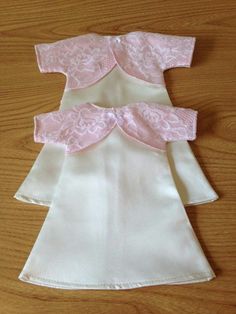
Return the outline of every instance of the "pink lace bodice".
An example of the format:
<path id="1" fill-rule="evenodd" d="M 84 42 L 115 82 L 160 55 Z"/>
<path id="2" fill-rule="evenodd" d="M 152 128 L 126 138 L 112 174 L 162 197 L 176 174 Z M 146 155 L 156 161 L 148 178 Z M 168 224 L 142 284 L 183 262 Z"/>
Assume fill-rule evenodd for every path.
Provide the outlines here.
<path id="1" fill-rule="evenodd" d="M 154 84 L 165 86 L 163 72 L 169 68 L 180 67 L 190 67 L 196 38 L 195 37 L 170 35 L 155 33 L 137 31 L 118 36 L 104 36 L 94 33 L 85 34 L 51 43 L 39 44 L 35 45 L 35 49 L 40 72 L 60 72 L 66 74 L 67 80 L 65 89 L 77 89 L 86 87 L 93 84 L 103 77 L 117 65 L 125 71 L 129 75 Z"/>
<path id="2" fill-rule="evenodd" d="M 196 136 L 196 125 L 197 111 L 191 109 L 177 108 L 154 103 L 141 102 L 126 105 L 126 106 L 115 108 L 103 108 L 91 103 L 87 103 L 76 106 L 69 110 L 57 111 L 37 115 L 34 119 L 35 123 L 34 138 L 36 142 L 47 143 L 58 143 L 66 145 L 66 153 L 71 153 L 79 151 L 87 147 L 100 141 L 110 133 L 116 125 L 126 134 L 134 139 L 158 149 L 165 150 L 165 143 L 170 141 L 185 140 L 194 140 Z"/>

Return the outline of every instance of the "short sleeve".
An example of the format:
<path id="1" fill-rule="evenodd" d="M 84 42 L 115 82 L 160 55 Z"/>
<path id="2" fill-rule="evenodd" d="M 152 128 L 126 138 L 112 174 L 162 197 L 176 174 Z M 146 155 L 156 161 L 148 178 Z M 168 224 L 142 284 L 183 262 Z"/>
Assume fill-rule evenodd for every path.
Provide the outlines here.
<path id="1" fill-rule="evenodd" d="M 38 65 L 40 72 L 44 73 L 51 72 L 59 72 L 64 73 L 65 71 L 65 61 L 63 55 L 63 51 L 65 48 L 63 44 L 63 40 L 61 41 L 56 42 L 52 43 L 38 44 L 34 45 Z"/>
<path id="2" fill-rule="evenodd" d="M 55 111 L 53 112 L 40 114 L 34 117 L 34 138 L 35 142 L 42 143 L 59 143 L 64 144 L 65 142 L 63 135 L 64 126 L 65 118 L 63 111 Z"/>
<path id="3" fill-rule="evenodd" d="M 159 60 L 161 69 L 164 71 L 171 68 L 180 67 L 191 67 L 192 60 L 196 39 L 196 37 L 185 36 L 167 35 L 161 34 L 156 36 L 155 44 L 155 48 L 159 50 L 160 60 Z"/>
<path id="4" fill-rule="evenodd" d="M 194 110 L 190 109 L 178 108 L 172 107 L 168 107 L 169 112 L 166 112 L 165 117 L 165 122 L 166 126 L 163 132 L 162 136 L 165 141 L 191 140 L 193 140 L 196 138 L 197 120 L 197 116 L 198 112 Z"/>

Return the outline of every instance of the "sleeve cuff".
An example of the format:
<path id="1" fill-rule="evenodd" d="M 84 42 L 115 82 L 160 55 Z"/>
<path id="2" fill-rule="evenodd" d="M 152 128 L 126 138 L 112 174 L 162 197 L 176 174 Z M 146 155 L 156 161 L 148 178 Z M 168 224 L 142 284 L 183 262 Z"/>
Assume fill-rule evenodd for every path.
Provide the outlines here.
<path id="1" fill-rule="evenodd" d="M 44 68 L 43 62 L 42 59 L 42 53 L 41 51 L 43 44 L 38 44 L 34 45 L 35 52 L 38 66 L 38 67 L 41 73 L 45 73 L 47 72 Z"/>
<path id="2" fill-rule="evenodd" d="M 190 140 L 194 140 L 196 139 L 197 127 L 197 119 L 198 111 L 194 110 L 192 110 L 192 131 L 190 135 L 191 139 L 190 137 Z"/>
<path id="3" fill-rule="evenodd" d="M 40 118 L 39 120 L 38 116 L 34 116 L 34 141 L 37 143 L 44 143 L 44 141 L 42 137 L 40 135 Z"/>
<path id="4" fill-rule="evenodd" d="M 186 63 L 186 67 L 190 67 L 192 66 L 192 62 L 194 50 L 195 49 L 196 37 L 191 37 L 190 40 L 189 49 L 189 53 Z"/>

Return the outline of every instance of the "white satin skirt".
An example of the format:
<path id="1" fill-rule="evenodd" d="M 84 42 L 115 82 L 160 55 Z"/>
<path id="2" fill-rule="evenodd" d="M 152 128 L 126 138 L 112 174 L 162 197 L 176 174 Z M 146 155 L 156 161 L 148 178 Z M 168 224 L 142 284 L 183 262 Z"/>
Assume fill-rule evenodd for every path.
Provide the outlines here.
<path id="1" fill-rule="evenodd" d="M 48 213 L 35 243 L 19 277 L 22 281 L 38 285 L 66 289 L 125 289 L 164 284 L 182 284 L 193 283 L 211 280 L 215 275 L 205 256 L 189 221 L 174 181 L 166 153 L 129 138 L 116 127 L 109 136 L 102 141 L 84 150 L 74 154 L 65 156 L 58 180 L 54 190 L 52 200 L 50 193 L 43 195 L 50 204 Z M 58 145 L 52 147 L 45 145 L 44 151 L 48 153 L 60 153 L 61 162 L 63 147 Z M 50 175 L 45 173 L 45 177 L 51 177 L 56 169 L 51 169 Z M 41 193 L 32 197 L 41 200 Z M 48 188 L 41 185 L 42 189 L 46 192 Z M 189 147 L 184 143 L 178 143 L 184 147 Z M 48 187 L 53 182 L 48 181 Z"/>
<path id="2" fill-rule="evenodd" d="M 166 88 L 148 83 L 130 76 L 119 68 L 115 67 L 109 74 L 95 84 L 87 88 L 80 90 L 65 90 L 60 105 L 60 109 L 66 109 L 79 104 L 87 102 L 91 102 L 104 107 L 115 107 L 138 101 L 152 101 L 168 105 L 172 105 Z M 167 143 L 167 154 L 172 174 L 179 194 L 184 205 L 189 205 L 205 203 L 216 200 L 218 196 L 209 183 L 193 154 L 189 145 L 186 141 Z M 43 205 L 50 206 L 61 172 L 62 167 L 64 160 L 64 149 L 53 144 L 45 144 L 42 149 L 26 178 L 19 188 L 14 197 L 22 201 Z M 151 171 L 155 164 L 149 163 L 147 159 L 144 163 L 147 171 Z M 100 154 L 101 162 L 107 161 L 107 153 L 104 149 Z M 126 148 L 132 153 L 132 145 Z M 95 163 L 97 157 L 95 153 L 93 157 Z M 115 140 L 115 136 L 111 138 Z"/>

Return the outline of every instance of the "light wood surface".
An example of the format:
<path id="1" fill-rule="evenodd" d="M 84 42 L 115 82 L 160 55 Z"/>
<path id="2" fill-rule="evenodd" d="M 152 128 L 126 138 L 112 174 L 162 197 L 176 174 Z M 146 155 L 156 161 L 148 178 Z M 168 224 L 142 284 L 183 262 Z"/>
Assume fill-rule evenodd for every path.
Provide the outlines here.
<path id="1" fill-rule="evenodd" d="M 236 2 L 215 0 L 135 1 L 69 1 L 1 0 L 0 5 L 0 62 L 0 78 L 1 82 L 0 113 L 1 144 L 0 159 L 1 195 L 0 214 L 0 313 L 9 314 L 49 313 L 124 314 L 185 314 L 190 313 L 197 314 L 236 313 L 235 307 L 236 248 L 235 243 L 236 165 L 235 161 L 236 147 L 236 99 L 235 95 L 236 41 Z M 189 218 L 206 255 L 217 277 L 209 282 L 194 284 L 169 286 L 163 285 L 119 291 L 93 290 L 60 290 L 23 283 L 17 278 L 35 241 L 47 212 L 48 208 L 19 202 L 12 197 L 30 169 L 42 146 L 33 142 L 33 115 L 40 113 L 58 109 L 65 83 L 65 77 L 61 74 L 41 74 L 38 69 L 33 45 L 37 43 L 50 42 L 90 32 L 95 32 L 105 35 L 116 35 L 139 30 L 171 34 L 196 36 L 197 40 L 191 68 L 176 68 L 165 72 L 165 77 L 170 97 L 175 105 L 190 107 L 199 110 L 198 138 L 191 146 L 209 180 L 221 198 L 213 203 L 186 208 Z"/>

